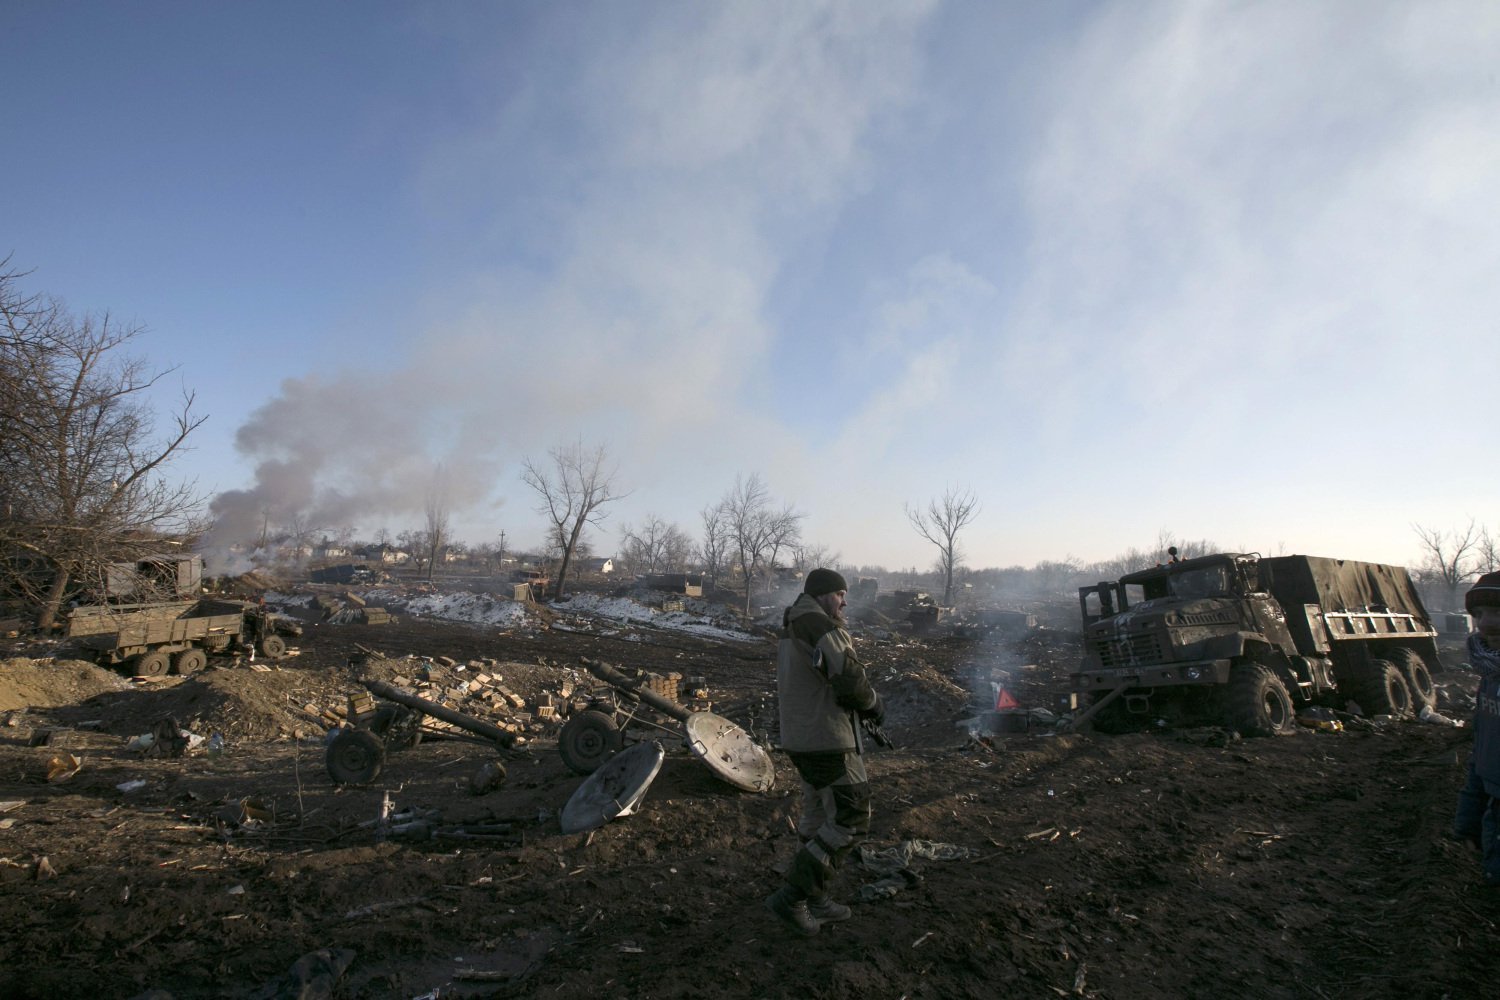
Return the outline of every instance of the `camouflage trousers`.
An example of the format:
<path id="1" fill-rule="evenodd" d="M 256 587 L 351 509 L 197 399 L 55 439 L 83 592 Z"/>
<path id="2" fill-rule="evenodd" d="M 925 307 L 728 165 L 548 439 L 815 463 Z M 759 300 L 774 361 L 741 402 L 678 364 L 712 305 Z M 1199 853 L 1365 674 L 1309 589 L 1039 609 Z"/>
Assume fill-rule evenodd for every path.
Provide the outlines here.
<path id="1" fill-rule="evenodd" d="M 787 875 L 787 882 L 805 897 L 819 899 L 827 897 L 829 884 L 847 856 L 868 833 L 871 823 L 871 794 L 862 756 L 857 751 L 823 753 L 788 753 L 801 779 L 801 812 L 797 828 L 804 842 L 793 861 Z"/>

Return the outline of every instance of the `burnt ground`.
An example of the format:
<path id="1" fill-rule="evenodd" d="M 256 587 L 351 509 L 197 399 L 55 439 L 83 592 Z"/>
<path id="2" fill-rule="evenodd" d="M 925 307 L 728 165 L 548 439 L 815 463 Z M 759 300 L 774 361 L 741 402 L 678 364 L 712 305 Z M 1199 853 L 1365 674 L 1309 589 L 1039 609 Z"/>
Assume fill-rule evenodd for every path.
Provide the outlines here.
<path id="1" fill-rule="evenodd" d="M 430 740 L 392 755 L 369 787 L 334 787 L 323 768 L 323 730 L 301 706 L 337 704 L 366 677 L 409 678 L 415 655 L 494 659 L 489 670 L 526 698 L 581 678 L 579 657 L 704 677 L 715 705 L 759 730 L 756 707 L 771 689 L 771 639 L 737 643 L 645 630 L 480 627 L 403 617 L 388 625 L 312 626 L 278 670 L 217 669 L 184 679 L 135 684 L 90 664 L 45 658 L 35 643 L 0 666 L 0 711 L 28 707 L 0 729 L 0 799 L 12 804 L 0 816 L 0 995 L 8 997 L 554 997 L 591 990 L 623 997 L 1023 997 L 1456 998 L 1493 996 L 1500 973 L 1500 893 L 1478 887 L 1478 857 L 1444 837 L 1467 748 L 1467 731 L 1415 723 L 1245 742 L 1214 728 L 1112 736 L 1027 733 L 974 740 L 958 722 L 973 715 L 993 666 L 1007 666 L 1023 705 L 1051 705 L 1076 655 L 1077 634 L 1045 627 L 1020 637 L 863 639 L 897 747 L 871 757 L 876 810 L 870 846 L 886 850 L 914 840 L 943 846 L 876 891 L 883 874 L 850 861 L 840 887 L 855 916 L 807 941 L 792 938 L 761 909 L 794 845 L 795 774 L 778 754 L 778 786 L 765 796 L 733 791 L 669 738 L 667 761 L 638 812 L 587 834 L 562 835 L 556 815 L 583 779 L 562 766 L 553 725 L 538 727 L 497 791 L 470 795 L 469 777 L 498 754 L 482 744 Z M 125 743 L 168 714 L 192 731 L 226 736 L 222 755 L 143 756 Z M 388 795 L 395 810 L 437 809 L 443 839 L 381 838 L 372 823 Z M 1440 682 L 1458 702 L 1471 685 L 1454 649 Z M 47 761 L 66 752 L 83 761 L 73 777 L 49 783 Z M 52 729 L 50 744 L 29 747 L 31 733 Z M 361 647 L 384 655 L 351 664 Z"/>

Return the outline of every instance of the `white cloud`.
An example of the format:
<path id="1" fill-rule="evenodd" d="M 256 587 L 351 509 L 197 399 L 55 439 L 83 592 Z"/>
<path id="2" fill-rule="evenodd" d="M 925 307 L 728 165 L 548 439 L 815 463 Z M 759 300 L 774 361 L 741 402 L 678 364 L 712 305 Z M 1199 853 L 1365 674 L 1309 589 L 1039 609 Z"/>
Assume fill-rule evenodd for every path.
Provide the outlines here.
<path id="1" fill-rule="evenodd" d="M 1433 441 L 1479 414 L 1484 392 L 1456 393 L 1494 340 L 1500 236 L 1487 222 L 1500 196 L 1493 59 L 1500 9 L 1488 4 L 1116 3 L 1087 7 L 1087 21 L 1053 26 L 1047 55 L 1019 70 L 991 59 L 950 64 L 943 30 L 1004 34 L 1019 18 L 1005 7 L 851 2 L 653 6 L 651 18 L 606 9 L 467 130 L 433 151 L 421 184 L 445 278 L 433 281 L 418 343 L 390 363 L 375 392 L 364 375 L 292 382 L 249 425 L 282 433 L 318 426 L 341 442 L 364 431 L 423 460 L 358 471 L 358 458 L 298 441 L 252 457 L 291 455 L 306 479 L 276 488 L 399 507 L 430 462 L 469 457 L 479 537 L 496 493 L 528 506 L 514 475 L 517 460 L 578 436 L 610 444 L 634 493 L 619 521 L 653 510 L 694 529 L 694 512 L 751 471 L 808 513 L 809 536 L 860 562 L 928 563 L 930 555 L 899 514 L 951 482 L 973 485 L 987 513 L 967 547 L 980 564 L 1108 554 L 1170 531 L 1255 547 L 1367 538 L 1371 548 L 1330 554 L 1400 559 L 1412 520 L 1442 520 L 1500 487 L 1495 478 L 1421 477 L 1403 470 L 1365 485 L 1347 471 L 1432 452 Z M 805 293 L 844 327 L 770 308 L 794 261 L 859 278 Z M 905 121 L 903 109 L 933 107 L 933 66 L 953 77 L 941 120 Z M 832 397 L 831 416 L 775 392 L 795 375 Z M 990 246 L 919 218 L 929 206 L 994 237 Z M 856 232 L 889 240 L 880 255 L 839 241 Z M 448 246 L 452 232 L 473 233 L 473 250 Z M 997 112 L 1002 96 L 1025 112 Z"/>

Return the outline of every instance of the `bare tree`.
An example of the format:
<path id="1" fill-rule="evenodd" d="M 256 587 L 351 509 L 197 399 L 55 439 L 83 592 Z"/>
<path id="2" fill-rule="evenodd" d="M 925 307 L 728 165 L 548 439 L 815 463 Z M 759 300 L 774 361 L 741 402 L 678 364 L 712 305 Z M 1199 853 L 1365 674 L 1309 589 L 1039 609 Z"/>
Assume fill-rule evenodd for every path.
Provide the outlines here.
<path id="1" fill-rule="evenodd" d="M 703 536 L 697 555 L 702 564 L 710 585 L 717 587 L 719 576 L 725 570 L 730 542 L 726 516 L 722 502 L 704 506 L 700 513 Z"/>
<path id="2" fill-rule="evenodd" d="M 280 537 L 283 543 L 290 546 L 294 558 L 300 560 L 306 551 L 311 551 L 315 539 L 326 534 L 328 529 L 314 524 L 305 512 L 298 511 L 288 516 L 281 526 Z"/>
<path id="3" fill-rule="evenodd" d="M 1457 598 L 1459 589 L 1474 573 L 1482 556 L 1482 538 L 1472 518 L 1465 529 L 1448 531 L 1427 528 L 1415 523 L 1412 527 L 1419 538 L 1423 559 L 1418 568 L 1418 577 L 1443 588 L 1448 599 L 1450 608 L 1459 606 Z"/>
<path id="4" fill-rule="evenodd" d="M 805 544 L 797 546 L 794 550 L 794 568 L 801 573 L 805 574 L 813 569 L 821 567 L 836 568 L 840 559 L 839 553 L 835 552 L 825 545 L 815 545 Z"/>
<path id="5" fill-rule="evenodd" d="M 540 500 L 536 510 L 548 518 L 550 540 L 560 549 L 560 563 L 554 587 L 553 600 L 561 599 L 565 592 L 566 579 L 586 525 L 600 523 L 607 514 L 602 508 L 628 495 L 616 492 L 614 468 L 606 468 L 607 452 L 603 445 L 587 449 L 580 440 L 571 445 L 555 447 L 549 451 L 551 468 L 525 458 L 522 480 L 536 492 Z"/>
<path id="6" fill-rule="evenodd" d="M 1487 526 L 1481 529 L 1477 547 L 1478 551 L 1477 560 L 1474 571 L 1481 574 L 1493 572 L 1500 570 L 1500 551 L 1495 538 L 1490 532 Z"/>
<path id="7" fill-rule="evenodd" d="M 1196 558 L 1220 551 L 1214 544 L 1206 540 L 1180 540 L 1169 530 L 1164 528 L 1159 530 L 1156 547 L 1156 565 L 1165 565 L 1172 561 L 1174 555 L 1171 550 L 1176 549 L 1175 558 L 1179 561 Z"/>
<path id="8" fill-rule="evenodd" d="M 924 511 L 906 504 L 905 513 L 915 530 L 939 549 L 938 569 L 944 580 L 943 605 L 951 605 L 955 570 L 963 555 L 958 542 L 959 533 L 974 519 L 979 509 L 978 500 L 969 489 L 949 486 L 941 498 L 930 499 Z"/>
<path id="9" fill-rule="evenodd" d="M 424 511 L 425 515 L 424 541 L 427 565 L 426 571 L 427 581 L 432 581 L 436 564 L 449 542 L 449 520 L 446 483 L 443 467 L 436 468 L 426 499 Z"/>
<path id="10" fill-rule="evenodd" d="M 38 609 L 38 626 L 50 629 L 71 583 L 102 583 L 107 563 L 137 558 L 160 548 L 165 537 L 193 531 L 192 519 L 202 501 L 191 483 L 171 483 L 162 477 L 166 466 L 205 418 L 193 414 L 194 396 L 187 391 L 166 435 L 156 437 L 152 411 L 145 401 L 151 388 L 171 371 L 151 372 L 142 361 L 120 352 L 141 330 L 120 326 L 107 315 L 74 317 L 56 300 L 19 294 L 16 274 L 0 264 L 0 460 L 5 470 L 0 489 L 0 549 L 8 550 L 8 581 Z"/>
<path id="11" fill-rule="evenodd" d="M 621 558 L 633 573 L 656 574 L 683 570 L 691 551 L 691 542 L 683 531 L 654 514 L 648 514 L 639 529 L 629 526 L 622 527 Z"/>
<path id="12" fill-rule="evenodd" d="M 730 548 L 743 575 L 745 594 L 744 612 L 747 618 L 752 615 L 752 597 L 756 580 L 764 573 L 774 568 L 776 555 L 781 549 L 793 547 L 800 540 L 800 523 L 803 516 L 789 504 L 777 509 L 768 489 L 756 473 L 747 478 L 737 477 L 735 486 L 719 503 Z"/>

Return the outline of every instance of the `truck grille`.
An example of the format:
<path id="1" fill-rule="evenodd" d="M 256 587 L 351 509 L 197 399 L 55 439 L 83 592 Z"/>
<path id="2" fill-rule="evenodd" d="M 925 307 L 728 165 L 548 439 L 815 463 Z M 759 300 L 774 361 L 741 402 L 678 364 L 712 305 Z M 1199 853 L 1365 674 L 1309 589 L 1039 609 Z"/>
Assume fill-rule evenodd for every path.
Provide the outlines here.
<path id="1" fill-rule="evenodd" d="M 1145 634 L 1112 640 L 1095 640 L 1094 647 L 1102 666 L 1107 668 L 1129 666 L 1144 663 L 1157 663 L 1162 662 L 1161 648 L 1156 636 L 1151 634 Z"/>

